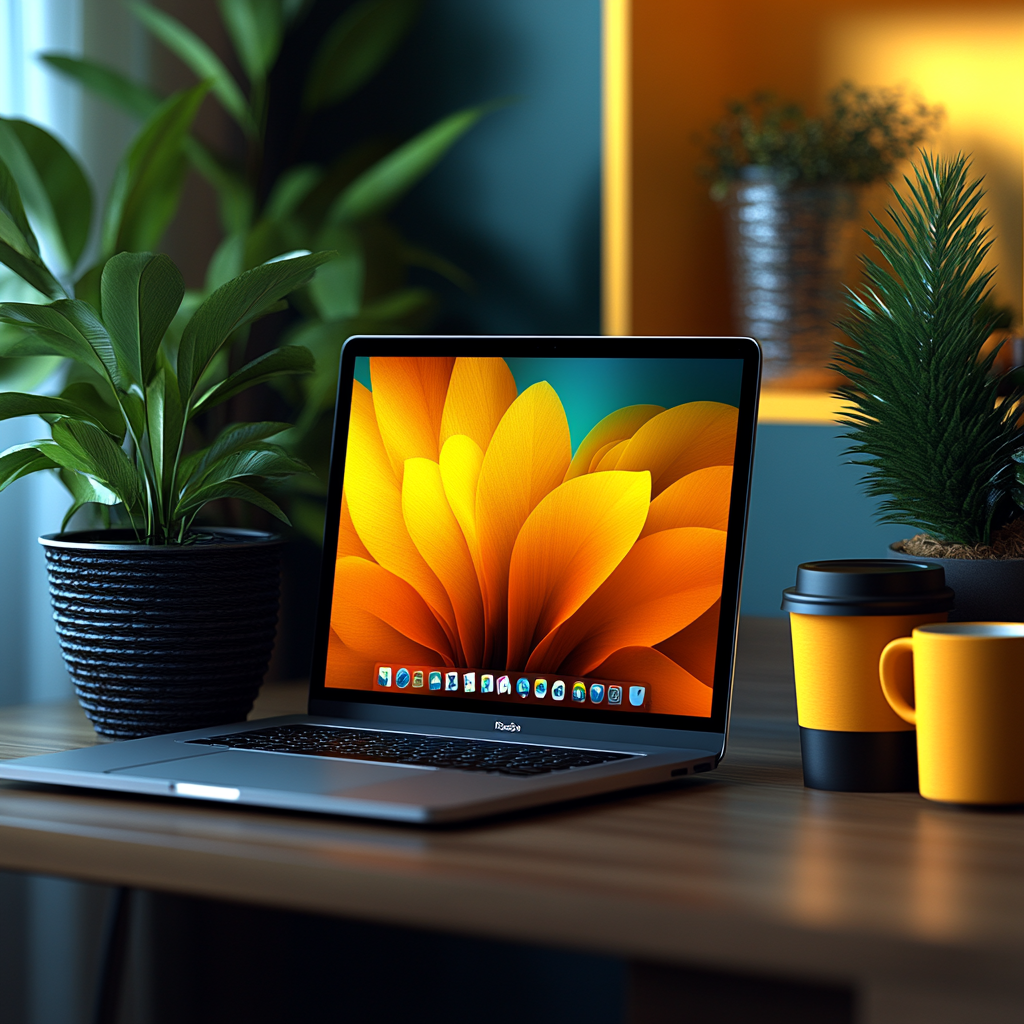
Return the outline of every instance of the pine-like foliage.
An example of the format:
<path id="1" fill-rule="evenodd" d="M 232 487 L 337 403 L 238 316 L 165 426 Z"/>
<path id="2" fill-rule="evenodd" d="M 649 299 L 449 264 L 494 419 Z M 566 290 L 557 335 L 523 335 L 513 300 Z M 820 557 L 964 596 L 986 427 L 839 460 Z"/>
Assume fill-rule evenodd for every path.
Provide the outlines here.
<path id="1" fill-rule="evenodd" d="M 991 529 L 1001 524 L 1012 505 L 1013 453 L 1024 441 L 1018 422 L 1020 390 L 997 403 L 998 381 L 990 372 L 995 353 L 980 357 L 993 324 L 985 304 L 993 271 L 980 269 L 991 244 L 979 205 L 984 193 L 979 180 L 969 178 L 969 162 L 962 154 L 946 161 L 923 153 L 903 196 L 895 187 L 896 206 L 888 208 L 889 226 L 873 217 L 878 231 L 869 235 L 890 269 L 862 256 L 866 281 L 858 293 L 848 293 L 849 316 L 839 324 L 854 344 L 841 346 L 836 368 L 850 381 L 837 394 L 855 407 L 843 420 L 854 463 L 868 467 L 864 480 L 868 494 L 881 498 L 879 520 L 914 527 L 946 542 L 971 545 L 989 542 Z"/>

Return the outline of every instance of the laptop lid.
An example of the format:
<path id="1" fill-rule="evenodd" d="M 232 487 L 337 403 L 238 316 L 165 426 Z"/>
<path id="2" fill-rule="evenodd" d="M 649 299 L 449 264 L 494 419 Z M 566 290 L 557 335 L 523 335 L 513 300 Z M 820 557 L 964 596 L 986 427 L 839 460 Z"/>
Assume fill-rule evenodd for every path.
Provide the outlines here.
<path id="1" fill-rule="evenodd" d="M 702 737 L 713 748 L 726 731 L 760 373 L 757 343 L 743 338 L 356 337 L 347 340 L 341 359 L 310 702 L 311 714 L 532 733 L 690 745 Z"/>

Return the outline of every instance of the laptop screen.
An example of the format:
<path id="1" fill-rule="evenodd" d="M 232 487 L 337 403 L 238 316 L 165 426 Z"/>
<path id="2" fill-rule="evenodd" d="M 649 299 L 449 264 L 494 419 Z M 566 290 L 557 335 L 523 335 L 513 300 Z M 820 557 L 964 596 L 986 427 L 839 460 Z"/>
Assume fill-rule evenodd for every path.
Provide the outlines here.
<path id="1" fill-rule="evenodd" d="M 343 479 L 337 522 L 323 691 L 450 709 L 595 718 L 624 723 L 711 720 L 715 700 L 716 664 L 731 657 L 740 545 L 734 542 L 732 578 L 726 570 L 730 531 L 742 538 L 752 423 L 739 424 L 746 372 L 750 392 L 750 343 L 746 357 L 498 355 L 354 355 L 343 370 L 339 416 L 349 393 Z"/>

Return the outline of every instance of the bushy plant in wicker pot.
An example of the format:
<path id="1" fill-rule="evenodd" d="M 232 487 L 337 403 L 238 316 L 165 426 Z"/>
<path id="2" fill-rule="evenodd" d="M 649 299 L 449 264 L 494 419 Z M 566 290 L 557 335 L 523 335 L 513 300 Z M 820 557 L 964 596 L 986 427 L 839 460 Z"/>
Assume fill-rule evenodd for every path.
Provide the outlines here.
<path id="1" fill-rule="evenodd" d="M 737 330 L 757 339 L 765 353 L 764 375 L 766 382 L 793 387 L 834 386 L 836 376 L 825 368 L 836 336 L 831 323 L 842 313 L 842 279 L 856 238 L 863 187 L 884 180 L 938 125 L 942 111 L 906 97 L 899 89 L 867 89 L 846 81 L 833 90 L 822 116 L 811 116 L 799 105 L 764 92 L 728 105 L 728 116 L 712 128 L 712 196 L 722 204 L 733 279 L 733 301 Z"/>
<path id="2" fill-rule="evenodd" d="M 266 532 L 198 527 L 195 518 L 209 502 L 226 497 L 249 502 L 287 522 L 266 485 L 308 469 L 272 439 L 290 427 L 281 421 L 228 424 L 210 444 L 190 451 L 195 417 L 260 382 L 313 369 L 312 354 L 300 346 L 282 346 L 229 373 L 224 349 L 257 318 L 284 307 L 284 296 L 304 284 L 334 253 L 295 255 L 258 266 L 225 283 L 175 324 L 185 290 L 179 269 L 164 255 L 124 252 L 108 258 L 101 272 L 99 308 L 69 295 L 48 303 L 0 303 L 0 322 L 20 329 L 23 338 L 8 354 L 64 357 L 75 381 L 58 396 L 10 392 L 0 393 L 0 418 L 37 415 L 49 423 L 49 436 L 0 453 L 0 490 L 34 471 L 57 472 L 73 497 L 62 527 L 85 505 L 100 510 L 111 528 L 43 536 L 56 623 L 64 658 L 81 702 L 98 732 L 116 737 L 131 737 L 240 720 L 249 711 L 267 668 L 275 636 L 279 587 L 278 538 Z M 43 282 L 52 296 L 63 287 L 44 265 L 13 180 L 0 162 L 0 261 L 31 283 Z"/>
<path id="3" fill-rule="evenodd" d="M 837 393 L 852 406 L 843 421 L 855 462 L 866 467 L 866 492 L 881 499 L 879 520 L 909 526 L 916 534 L 891 546 L 890 557 L 940 563 L 956 596 L 951 620 L 1024 620 L 1024 426 L 1021 419 L 1024 390 L 1012 377 L 991 372 L 998 351 L 984 348 L 998 312 L 990 300 L 993 270 L 983 267 L 990 244 L 980 205 L 984 192 L 964 155 L 945 160 L 922 153 L 903 194 L 893 188 L 896 202 L 870 235 L 885 264 L 863 257 L 865 281 L 859 292 L 848 295 L 849 315 L 840 325 L 852 341 L 840 346 L 836 367 L 848 381 Z"/>

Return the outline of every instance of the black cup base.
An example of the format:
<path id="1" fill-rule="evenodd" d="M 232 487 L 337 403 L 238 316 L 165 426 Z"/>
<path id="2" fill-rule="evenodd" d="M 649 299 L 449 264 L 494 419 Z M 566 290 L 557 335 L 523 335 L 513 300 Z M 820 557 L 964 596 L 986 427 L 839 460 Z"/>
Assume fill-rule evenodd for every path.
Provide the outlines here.
<path id="1" fill-rule="evenodd" d="M 819 730 L 800 727 L 800 733 L 805 787 L 823 790 L 857 792 L 917 792 L 918 784 L 916 735 L 915 730 L 890 732 L 848 732 Z"/>

